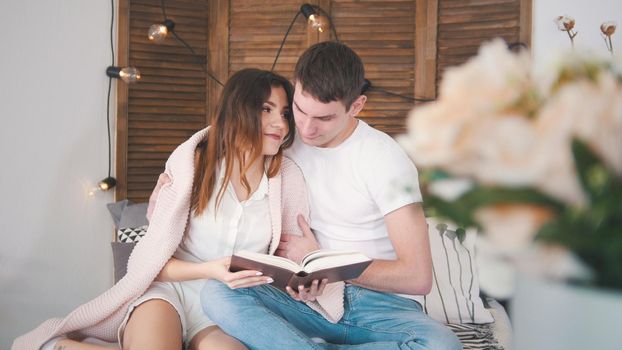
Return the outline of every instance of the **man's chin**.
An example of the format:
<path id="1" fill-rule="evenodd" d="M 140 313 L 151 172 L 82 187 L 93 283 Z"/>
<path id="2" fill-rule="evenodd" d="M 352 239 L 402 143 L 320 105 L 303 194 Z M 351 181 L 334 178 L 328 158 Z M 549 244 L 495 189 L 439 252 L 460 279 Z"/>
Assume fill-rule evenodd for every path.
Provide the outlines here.
<path id="1" fill-rule="evenodd" d="M 300 137 L 303 142 L 304 143 L 308 145 L 315 146 L 320 146 L 322 142 L 321 141 L 320 137 L 310 138 L 302 137 L 302 136 Z"/>

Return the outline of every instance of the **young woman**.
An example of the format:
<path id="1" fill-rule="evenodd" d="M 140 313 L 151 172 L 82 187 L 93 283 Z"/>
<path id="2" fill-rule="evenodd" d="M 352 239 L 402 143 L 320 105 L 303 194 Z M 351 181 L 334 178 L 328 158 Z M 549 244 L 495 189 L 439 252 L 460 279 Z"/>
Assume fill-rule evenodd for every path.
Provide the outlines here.
<path id="1" fill-rule="evenodd" d="M 270 72 L 254 69 L 245 69 L 234 74 L 224 87 L 216 114 L 208 128 L 200 131 L 178 147 L 170 157 L 151 197 L 148 213 L 150 223 L 147 233 L 134 250 L 129 260 L 127 275 L 108 291 L 76 309 L 65 318 L 48 320 L 36 329 L 16 340 L 12 349 L 65 349 L 103 349 L 99 346 L 82 343 L 77 340 L 90 337 L 116 342 L 124 349 L 180 349 L 183 342 L 191 349 L 245 349 L 244 345 L 220 330 L 202 311 L 199 293 L 206 279 L 220 280 L 232 288 L 247 287 L 270 283 L 270 279 L 255 271 L 228 272 L 230 257 L 235 251 L 243 249 L 273 254 L 278 245 L 281 232 L 300 232 L 295 220 L 298 214 L 308 215 L 306 190 L 300 169 L 282 156 L 282 150 L 292 144 L 295 133 L 291 108 L 293 88 L 285 78 Z"/>

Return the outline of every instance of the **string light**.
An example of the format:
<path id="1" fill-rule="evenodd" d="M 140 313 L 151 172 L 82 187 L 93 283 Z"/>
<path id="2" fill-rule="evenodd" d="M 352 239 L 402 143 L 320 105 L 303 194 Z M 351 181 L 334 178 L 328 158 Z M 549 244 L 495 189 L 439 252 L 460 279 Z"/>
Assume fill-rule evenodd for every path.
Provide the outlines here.
<path id="1" fill-rule="evenodd" d="M 123 68 L 115 66 L 109 66 L 106 71 L 107 76 L 111 78 L 119 78 L 128 84 L 137 82 L 141 79 L 141 75 L 139 70 L 134 67 L 125 67 Z"/>
<path id="2" fill-rule="evenodd" d="M 162 23 L 157 23 L 150 26 L 148 30 L 148 39 L 156 43 L 160 43 L 164 41 L 170 32 L 176 40 L 191 52 L 191 53 L 204 73 L 205 73 L 220 86 L 225 86 L 214 75 L 209 72 L 203 63 L 202 59 L 189 44 L 180 37 L 174 29 L 175 25 L 174 21 L 168 18 L 166 12 L 166 8 L 163 0 L 160 1 L 162 13 L 164 20 Z"/>

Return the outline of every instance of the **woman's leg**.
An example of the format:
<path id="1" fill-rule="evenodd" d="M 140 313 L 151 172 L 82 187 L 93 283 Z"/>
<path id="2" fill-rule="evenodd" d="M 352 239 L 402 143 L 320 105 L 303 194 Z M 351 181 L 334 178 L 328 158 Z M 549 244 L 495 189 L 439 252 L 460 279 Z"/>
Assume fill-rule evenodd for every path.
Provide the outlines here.
<path id="1" fill-rule="evenodd" d="M 84 343 L 69 339 L 61 339 L 54 345 L 53 350 L 118 350 L 118 347 L 112 347 L 114 348 L 99 345 Z"/>
<path id="2" fill-rule="evenodd" d="M 176 350 L 182 350 L 182 327 L 180 318 L 175 308 L 169 302 L 159 299 L 151 299 L 139 305 L 133 310 L 123 333 L 123 349 Z"/>
<path id="3" fill-rule="evenodd" d="M 230 336 L 224 332 L 217 326 L 211 326 L 202 330 L 194 336 L 189 345 L 189 350 L 248 350 L 247 347 L 238 340 Z"/>

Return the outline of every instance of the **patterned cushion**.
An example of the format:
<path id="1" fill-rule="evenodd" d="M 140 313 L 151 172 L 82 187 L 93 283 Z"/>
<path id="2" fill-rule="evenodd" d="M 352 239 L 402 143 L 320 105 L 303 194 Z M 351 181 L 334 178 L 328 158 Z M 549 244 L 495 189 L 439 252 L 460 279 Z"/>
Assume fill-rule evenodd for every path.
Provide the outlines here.
<path id="1" fill-rule="evenodd" d="M 428 218 L 428 229 L 432 253 L 433 267 L 433 284 L 430 294 L 423 296 L 417 296 L 416 300 L 421 303 L 425 312 L 433 318 L 447 324 L 477 324 L 490 323 L 494 321 L 489 311 L 485 308 L 482 300 L 479 295 L 479 283 L 475 263 L 474 245 L 477 234 L 476 230 L 468 230 L 462 237 L 456 233 L 456 226 Z"/>
<path id="2" fill-rule="evenodd" d="M 147 225 L 146 225 L 135 228 L 131 228 L 129 227 L 125 228 L 121 228 L 117 230 L 117 241 L 127 243 L 136 243 L 143 237 L 147 230 Z"/>

